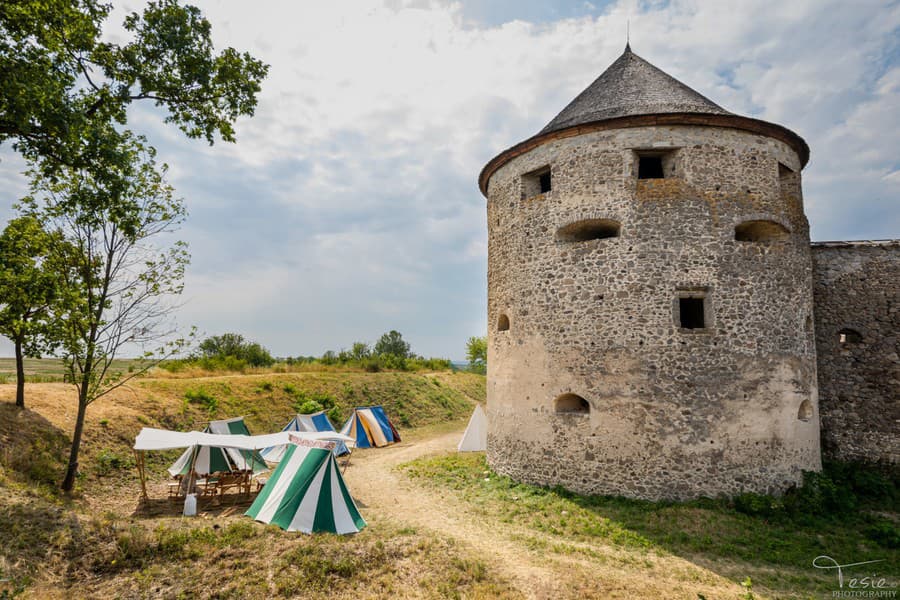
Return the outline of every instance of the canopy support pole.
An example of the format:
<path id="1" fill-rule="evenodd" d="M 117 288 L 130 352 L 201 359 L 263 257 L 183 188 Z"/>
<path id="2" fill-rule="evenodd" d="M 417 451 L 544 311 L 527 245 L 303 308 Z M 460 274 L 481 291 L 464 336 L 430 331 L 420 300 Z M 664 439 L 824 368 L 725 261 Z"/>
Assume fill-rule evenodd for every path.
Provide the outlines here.
<path id="1" fill-rule="evenodd" d="M 196 482 L 196 475 L 195 471 L 197 459 L 199 454 L 199 446 L 195 445 L 193 447 L 189 470 L 187 487 L 184 494 L 194 493 L 194 489 Z"/>
<path id="2" fill-rule="evenodd" d="M 143 451 L 134 450 L 134 452 L 140 480 L 142 494 L 140 500 L 141 503 L 145 503 L 149 501 L 149 499 L 146 487 L 146 479 L 144 457 Z"/>

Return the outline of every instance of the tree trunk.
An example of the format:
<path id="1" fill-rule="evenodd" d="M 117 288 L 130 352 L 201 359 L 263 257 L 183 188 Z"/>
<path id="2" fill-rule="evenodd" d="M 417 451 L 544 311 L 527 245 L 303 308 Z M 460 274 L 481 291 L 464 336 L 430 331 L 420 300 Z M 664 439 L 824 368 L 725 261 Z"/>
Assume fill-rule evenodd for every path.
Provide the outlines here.
<path id="1" fill-rule="evenodd" d="M 66 492 L 71 492 L 74 488 L 78 467 L 78 457 L 83 430 L 87 404 L 88 385 L 84 382 L 79 391 L 78 406 L 78 410 L 68 465 L 62 488 Z"/>
<path id="2" fill-rule="evenodd" d="M 24 399 L 25 378 L 24 367 L 24 359 L 22 349 L 22 339 L 15 339 L 15 346 L 16 370 L 16 381 L 17 385 L 16 390 L 16 406 L 20 408 L 25 408 Z"/>

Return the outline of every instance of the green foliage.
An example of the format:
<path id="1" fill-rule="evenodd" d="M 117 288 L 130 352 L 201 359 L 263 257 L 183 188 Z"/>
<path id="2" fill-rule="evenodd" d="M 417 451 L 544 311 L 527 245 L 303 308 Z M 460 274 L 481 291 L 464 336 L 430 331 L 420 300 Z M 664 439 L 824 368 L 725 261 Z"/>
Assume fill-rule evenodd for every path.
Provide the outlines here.
<path id="1" fill-rule="evenodd" d="M 60 165 L 110 167 L 109 177 L 115 177 L 115 168 L 127 163 L 129 158 L 119 153 L 122 127 L 127 121 L 129 107 L 134 101 L 149 100 L 169 111 L 165 121 L 175 123 L 188 137 L 202 137 L 212 143 L 216 135 L 227 141 L 234 141 L 233 122 L 240 116 L 253 114 L 261 82 L 269 68 L 252 57 L 229 48 L 218 54 L 213 51 L 210 25 L 195 7 L 179 5 L 178 0 L 163 0 L 149 3 L 141 14 L 132 13 L 125 18 L 124 28 L 128 35 L 123 43 L 110 43 L 101 36 L 112 7 L 97 0 L 24 0 L 0 3 L 0 112 L 3 116 L 0 140 L 15 139 L 16 149 L 29 158 L 42 159 L 48 172 Z"/>
<path id="2" fill-rule="evenodd" d="M 64 243 L 60 232 L 47 232 L 40 221 L 32 216 L 24 216 L 10 220 L 0 237 L 0 333 L 14 343 L 17 366 L 17 405 L 24 408 L 24 357 L 38 358 L 42 353 L 52 351 L 63 342 L 59 320 L 65 313 L 72 297 L 62 272 L 66 267 L 62 257 L 71 251 Z"/>
<path id="3" fill-rule="evenodd" d="M 201 359 L 226 361 L 230 359 L 243 362 L 247 365 L 256 367 L 271 366 L 276 361 L 267 350 L 257 343 L 248 341 L 241 335 L 236 333 L 226 333 L 221 335 L 209 337 L 201 342 L 198 349 Z"/>
<path id="4" fill-rule="evenodd" d="M 122 456 L 114 451 L 109 449 L 104 449 L 96 456 L 94 472 L 99 477 L 107 476 L 117 471 L 125 469 L 130 469 L 134 467 L 134 460 L 130 455 Z"/>
<path id="5" fill-rule="evenodd" d="M 341 410 L 339 406 L 335 406 L 330 409 L 326 411 L 326 415 L 333 425 L 338 428 L 340 427 L 344 420 L 344 414 Z"/>
<path id="6" fill-rule="evenodd" d="M 837 518 L 854 513 L 859 507 L 881 503 L 895 506 L 900 498 L 900 487 L 896 470 L 857 463 L 825 462 L 822 473 L 804 472 L 802 487 L 789 489 L 781 498 L 748 493 L 733 498 L 733 506 L 738 511 L 749 515 L 805 522 Z"/>
<path id="7" fill-rule="evenodd" d="M 350 359 L 357 362 L 361 362 L 371 356 L 371 350 L 366 342 L 355 342 L 352 347 L 349 353 Z"/>
<path id="8" fill-rule="evenodd" d="M 332 395 L 324 392 L 309 392 L 298 390 L 291 385 L 292 393 L 295 397 L 293 407 L 295 411 L 300 414 L 312 414 L 323 410 L 328 411 L 334 409 L 336 404 L 335 399 Z"/>
<path id="9" fill-rule="evenodd" d="M 323 406 L 319 403 L 314 400 L 307 400 L 300 404 L 295 406 L 296 412 L 299 414 L 311 414 L 316 413 L 323 410 Z"/>
<path id="10" fill-rule="evenodd" d="M 373 349 L 375 354 L 382 357 L 389 356 L 402 360 L 411 357 L 410 344 L 403 340 L 401 333 L 395 330 L 383 334 L 375 344 Z"/>
<path id="11" fill-rule="evenodd" d="M 261 382 L 259 386 L 259 390 L 267 392 L 269 392 L 273 391 L 274 387 L 272 383 L 273 382 L 266 381 L 262 382 Z"/>
<path id="12" fill-rule="evenodd" d="M 466 356 L 469 363 L 469 369 L 473 372 L 483 374 L 486 372 L 487 355 L 487 339 L 485 335 L 481 337 L 471 337 L 467 340 L 466 347 Z"/>
<path id="13" fill-rule="evenodd" d="M 218 401 L 213 395 L 203 388 L 190 388 L 185 391 L 184 398 L 187 402 L 194 404 L 199 404 L 205 408 L 209 414 L 214 414 L 218 408 Z"/>

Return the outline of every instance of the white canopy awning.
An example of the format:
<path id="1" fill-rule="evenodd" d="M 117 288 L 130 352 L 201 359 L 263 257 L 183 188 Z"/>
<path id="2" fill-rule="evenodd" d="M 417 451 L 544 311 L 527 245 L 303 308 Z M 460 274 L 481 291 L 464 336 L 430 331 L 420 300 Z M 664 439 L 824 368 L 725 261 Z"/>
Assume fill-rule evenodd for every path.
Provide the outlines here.
<path id="1" fill-rule="evenodd" d="M 191 447 L 196 445 L 225 448 L 234 448 L 246 450 L 258 450 L 274 446 L 291 443 L 289 436 L 293 436 L 301 439 L 352 442 L 353 438 L 333 431 L 311 432 L 284 431 L 277 433 L 251 436 L 241 435 L 212 434 L 195 431 L 187 432 L 179 432 L 150 428 L 143 428 L 136 438 L 134 450 L 162 450 Z"/>

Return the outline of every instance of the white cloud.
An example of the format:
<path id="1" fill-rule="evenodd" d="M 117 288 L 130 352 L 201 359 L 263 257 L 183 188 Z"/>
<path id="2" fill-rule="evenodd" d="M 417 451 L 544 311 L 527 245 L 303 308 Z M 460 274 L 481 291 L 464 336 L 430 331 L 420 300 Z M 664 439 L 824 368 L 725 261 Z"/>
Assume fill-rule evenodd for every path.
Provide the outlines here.
<path id="1" fill-rule="evenodd" d="M 255 117 L 239 122 L 237 146 L 189 141 L 146 106 L 132 112 L 132 125 L 148 134 L 172 169 L 172 182 L 187 199 L 192 215 L 184 230 L 195 257 L 186 288 L 192 298 L 182 317 L 212 333 L 238 329 L 284 355 L 338 348 L 396 327 L 413 340 L 415 351 L 461 357 L 466 337 L 484 332 L 486 240 L 484 202 L 474 183 L 480 169 L 493 155 L 539 130 L 623 51 L 626 20 L 630 20 L 633 51 L 732 111 L 778 122 L 805 137 L 812 147 L 812 160 L 804 175 L 808 210 L 814 238 L 899 237 L 896 142 L 900 137 L 900 65 L 898 43 L 900 5 L 872 1 L 766 0 L 734 3 L 683 1 L 649 3 L 627 0 L 610 3 L 599 16 L 584 2 L 582 17 L 541 23 L 517 20 L 513 11 L 501 25 L 479 25 L 466 15 L 466 3 L 359 0 L 337 3 L 199 1 L 212 23 L 216 44 L 248 51 L 272 65 Z M 0 182 L 15 189 L 14 164 L 6 160 L 0 165 Z"/>

